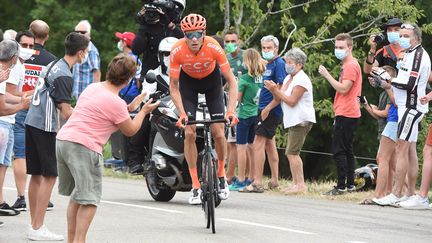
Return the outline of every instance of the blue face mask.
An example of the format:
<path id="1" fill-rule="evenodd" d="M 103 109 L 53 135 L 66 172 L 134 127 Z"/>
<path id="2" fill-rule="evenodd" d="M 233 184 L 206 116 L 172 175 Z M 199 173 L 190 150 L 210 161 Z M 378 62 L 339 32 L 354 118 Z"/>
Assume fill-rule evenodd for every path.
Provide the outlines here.
<path id="1" fill-rule="evenodd" d="M 347 52 L 343 49 L 336 49 L 335 48 L 334 53 L 337 59 L 341 60 L 345 59 L 346 55 L 347 57 Z"/>
<path id="2" fill-rule="evenodd" d="M 288 74 L 290 75 L 294 73 L 296 68 L 296 66 L 294 65 L 285 64 L 285 69 L 287 73 Z"/>
<path id="3" fill-rule="evenodd" d="M 387 34 L 387 38 L 388 40 L 391 44 L 399 42 L 400 36 L 399 37 L 399 32 L 388 32 Z"/>
<path id="4" fill-rule="evenodd" d="M 402 49 L 407 49 L 411 47 L 410 39 L 405 37 L 401 37 L 399 40 L 399 44 Z"/>
<path id="5" fill-rule="evenodd" d="M 269 51 L 269 52 L 262 51 L 262 57 L 266 60 L 272 60 L 274 57 L 275 56 L 273 51 Z"/>

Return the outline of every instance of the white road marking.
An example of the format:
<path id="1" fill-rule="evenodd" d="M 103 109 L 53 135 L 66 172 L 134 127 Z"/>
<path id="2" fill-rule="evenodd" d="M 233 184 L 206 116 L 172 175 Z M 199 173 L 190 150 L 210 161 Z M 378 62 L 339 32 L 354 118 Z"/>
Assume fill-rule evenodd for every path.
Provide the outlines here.
<path id="1" fill-rule="evenodd" d="M 165 209 L 161 208 L 146 206 L 141 205 L 131 204 L 116 202 L 111 201 L 101 200 L 101 203 L 109 204 L 113 205 L 117 205 L 122 206 L 140 208 L 150 210 L 165 212 L 170 213 L 179 214 L 183 214 L 186 213 L 181 211 L 175 210 Z M 8 187 L 3 187 L 3 189 L 7 190 L 11 190 L 16 191 L 16 188 Z"/>
<path id="2" fill-rule="evenodd" d="M 366 243 L 368 242 L 360 241 L 347 241 L 347 243 Z"/>
<path id="3" fill-rule="evenodd" d="M 180 214 L 184 214 L 184 212 L 182 211 L 166 209 L 154 207 L 140 205 L 123 203 L 110 201 L 102 200 L 101 199 L 101 203 L 105 203 L 107 204 L 123 206 L 140 208 L 145 209 L 159 211 L 170 213 Z"/>
<path id="4" fill-rule="evenodd" d="M 226 221 L 236 223 L 254 226 L 266 228 L 279 230 L 302 234 L 312 235 L 316 235 L 316 233 L 308 232 L 299 230 L 291 229 L 283 227 L 268 225 L 257 223 L 232 219 L 226 218 L 215 218 L 218 220 Z"/>

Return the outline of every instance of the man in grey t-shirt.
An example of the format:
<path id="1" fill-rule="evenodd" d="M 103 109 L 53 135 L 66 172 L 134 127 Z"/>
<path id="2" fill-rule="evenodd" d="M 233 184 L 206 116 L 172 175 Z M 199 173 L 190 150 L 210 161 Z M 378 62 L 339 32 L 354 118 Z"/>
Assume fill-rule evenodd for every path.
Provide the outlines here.
<path id="1" fill-rule="evenodd" d="M 31 175 L 28 195 L 29 197 L 31 216 L 31 225 L 27 236 L 29 240 L 63 240 L 63 236 L 52 233 L 44 226 L 44 217 L 51 193 L 57 177 L 57 165 L 55 149 L 56 133 L 58 130 L 58 109 L 66 120 L 71 115 L 72 111 L 71 103 L 72 97 L 73 77 L 70 71 L 74 64 L 83 62 L 88 52 L 89 39 L 83 35 L 73 32 L 68 35 L 65 40 L 65 55 L 62 59 L 54 61 L 48 65 L 41 75 L 34 92 L 32 102 L 25 121 L 26 127 L 26 158 L 27 174 Z"/>

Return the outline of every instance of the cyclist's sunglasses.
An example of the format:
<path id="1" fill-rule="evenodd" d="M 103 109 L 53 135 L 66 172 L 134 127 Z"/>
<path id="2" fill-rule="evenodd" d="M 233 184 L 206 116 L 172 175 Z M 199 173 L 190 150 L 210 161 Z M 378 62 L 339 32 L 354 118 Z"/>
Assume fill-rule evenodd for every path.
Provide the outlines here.
<path id="1" fill-rule="evenodd" d="M 204 33 L 202 32 L 204 31 L 198 31 L 194 32 L 187 32 L 185 33 L 186 37 L 186 38 L 191 39 L 195 38 L 197 39 L 202 38 Z"/>
<path id="2" fill-rule="evenodd" d="M 401 29 L 405 29 L 414 30 L 415 28 L 413 25 L 409 24 L 402 24 L 401 27 Z"/>

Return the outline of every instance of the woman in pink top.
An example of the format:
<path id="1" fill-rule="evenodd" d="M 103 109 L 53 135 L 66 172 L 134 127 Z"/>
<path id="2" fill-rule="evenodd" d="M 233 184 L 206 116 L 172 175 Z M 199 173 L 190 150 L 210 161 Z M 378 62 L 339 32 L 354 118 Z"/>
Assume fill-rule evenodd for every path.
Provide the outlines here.
<path id="1" fill-rule="evenodd" d="M 111 134 L 118 129 L 127 136 L 133 136 L 140 127 L 145 116 L 158 106 L 159 102 L 152 104 L 150 99 L 132 120 L 127 112 L 136 110 L 143 101 L 145 94 L 140 95 L 128 105 L 118 95 L 119 91 L 127 85 L 130 79 L 134 77 L 136 70 L 136 64 L 134 59 L 127 55 L 119 54 L 110 62 L 106 82 L 93 83 L 84 90 L 70 118 L 57 134 L 56 151 L 59 176 L 59 191 L 61 195 L 71 196 L 67 212 L 68 242 L 85 242 L 87 231 L 96 212 L 96 207 L 100 201 L 102 189 L 102 166 L 103 162 L 102 151 L 103 146 L 108 140 Z"/>

